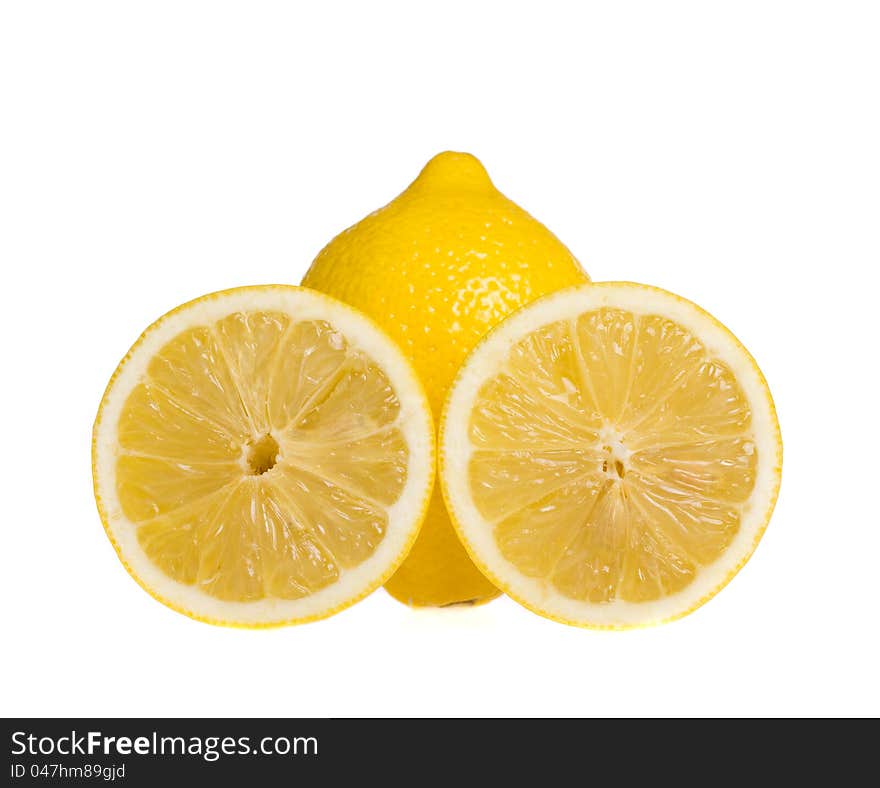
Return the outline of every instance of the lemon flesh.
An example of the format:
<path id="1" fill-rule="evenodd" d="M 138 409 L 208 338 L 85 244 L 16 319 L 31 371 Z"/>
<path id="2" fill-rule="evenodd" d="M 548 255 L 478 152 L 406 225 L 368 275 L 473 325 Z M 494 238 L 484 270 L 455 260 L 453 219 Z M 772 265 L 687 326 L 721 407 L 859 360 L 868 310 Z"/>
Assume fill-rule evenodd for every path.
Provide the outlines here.
<path id="1" fill-rule="evenodd" d="M 319 617 L 346 605 L 384 581 L 413 539 L 427 504 L 432 475 L 431 424 L 427 404 L 412 371 L 392 343 L 362 316 L 326 297 L 297 288 L 242 288 L 206 297 L 172 312 L 148 330 L 120 367 L 105 396 L 95 430 L 95 479 L 102 516 L 123 560 L 151 593 L 183 612 L 218 623 L 269 624 Z"/>
<path id="2" fill-rule="evenodd" d="M 486 332 L 519 307 L 543 295 L 587 279 L 579 263 L 551 232 L 499 192 L 478 160 L 469 154 L 446 152 L 430 160 L 414 183 L 397 199 L 336 237 L 319 253 L 302 283 L 334 296 L 368 313 L 397 341 L 422 378 L 435 414 L 439 414 L 448 389 L 465 357 Z M 411 605 L 441 605 L 487 601 L 499 593 L 470 560 L 457 537 L 438 490 L 434 496 L 415 547 L 385 588 L 396 598 Z"/>
<path id="3" fill-rule="evenodd" d="M 460 533 L 479 564 L 505 591 L 536 611 L 569 623 L 598 626 L 630 626 L 675 618 L 693 609 L 723 586 L 750 555 L 770 517 L 780 481 L 781 443 L 772 400 L 760 371 L 736 339 L 704 311 L 669 293 L 637 285 L 597 284 L 566 291 L 527 308 L 505 323 L 469 358 L 450 397 L 441 437 L 444 486 Z"/>

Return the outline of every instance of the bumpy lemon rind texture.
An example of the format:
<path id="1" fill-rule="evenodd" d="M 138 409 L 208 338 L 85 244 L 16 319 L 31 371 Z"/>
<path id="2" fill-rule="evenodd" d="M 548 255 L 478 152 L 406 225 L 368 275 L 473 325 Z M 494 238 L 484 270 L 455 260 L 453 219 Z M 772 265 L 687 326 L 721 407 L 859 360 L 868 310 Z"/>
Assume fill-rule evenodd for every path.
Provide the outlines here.
<path id="1" fill-rule="evenodd" d="M 765 377 L 751 353 L 727 327 L 703 308 L 688 299 L 658 287 L 631 282 L 613 281 L 576 285 L 542 297 L 523 307 L 488 333 L 469 355 L 450 389 L 440 418 L 438 447 L 440 487 L 454 527 L 471 559 L 495 586 L 531 612 L 555 622 L 586 629 L 619 631 L 650 627 L 682 619 L 700 608 L 726 587 L 751 558 L 770 522 L 780 491 L 783 454 L 782 438 L 775 404 Z M 603 621 L 599 615 L 571 616 L 549 609 L 521 591 L 510 578 L 520 572 L 503 558 L 510 570 L 505 574 L 494 570 L 481 552 L 474 545 L 468 523 L 482 520 L 471 501 L 463 512 L 461 489 L 467 491 L 467 474 L 453 472 L 457 451 L 449 451 L 453 420 L 457 422 L 459 445 L 469 422 L 470 409 L 463 412 L 466 402 L 458 403 L 463 382 L 472 375 L 477 383 L 469 387 L 474 393 L 516 342 L 540 326 L 580 313 L 574 308 L 567 314 L 562 306 L 565 301 L 585 296 L 582 312 L 602 306 L 628 308 L 608 298 L 604 304 L 601 293 L 612 295 L 620 291 L 643 294 L 649 299 L 663 299 L 692 314 L 699 322 L 711 327 L 739 357 L 751 374 L 761 396 L 757 404 L 767 409 L 763 413 L 769 432 L 763 445 L 771 448 L 771 456 L 764 459 L 763 472 L 769 475 L 760 516 L 749 530 L 750 540 L 721 579 L 686 604 L 660 613 L 624 621 Z M 547 320 L 532 320 L 527 329 L 519 330 L 520 325 L 527 323 L 529 314 L 547 314 Z M 490 368 L 487 374 L 478 377 L 473 365 L 482 361 Z M 651 610 L 658 610 L 664 603 L 632 603 L 633 608 L 649 604 Z M 602 608 L 598 603 L 579 603 L 583 607 Z M 490 359 L 482 360 L 488 350 L 492 351 Z M 755 402 L 750 396 L 749 401 L 754 408 Z M 654 309 L 653 314 L 665 314 Z"/>
<path id="2" fill-rule="evenodd" d="M 434 425 L 427 395 L 418 377 L 393 340 L 370 318 L 354 308 L 332 297 L 306 287 L 278 284 L 267 284 L 232 288 L 207 294 L 184 303 L 164 314 L 145 329 L 117 366 L 104 391 L 92 431 L 92 468 L 94 497 L 104 530 L 123 566 L 134 581 L 154 599 L 176 612 L 202 623 L 239 629 L 268 629 L 313 622 L 328 618 L 354 605 L 383 585 L 404 561 L 415 541 L 426 514 L 433 490 L 437 464 Z M 102 489 L 103 475 L 98 468 L 108 459 L 101 456 L 102 440 L 105 428 L 115 431 L 115 425 L 106 423 L 107 407 L 119 381 L 133 359 L 168 321 L 201 305 L 250 294 L 259 295 L 267 293 L 283 294 L 300 293 L 327 307 L 329 316 L 322 317 L 332 323 L 332 313 L 348 315 L 377 336 L 397 358 L 398 369 L 405 370 L 406 396 L 414 399 L 410 404 L 413 413 L 420 412 L 423 417 L 422 431 L 424 438 L 422 445 L 414 448 L 420 453 L 424 468 L 421 474 L 425 479 L 409 532 L 393 559 L 375 579 L 361 587 L 350 596 L 325 608 L 307 614 L 259 620 L 248 620 L 220 615 L 208 615 L 192 606 L 179 603 L 146 582 L 128 559 L 111 525 L 111 518 Z M 258 303 L 254 303 L 254 309 L 264 308 Z M 401 381 L 395 378 L 392 383 L 398 386 Z M 177 583 L 169 577 L 168 584 Z"/>

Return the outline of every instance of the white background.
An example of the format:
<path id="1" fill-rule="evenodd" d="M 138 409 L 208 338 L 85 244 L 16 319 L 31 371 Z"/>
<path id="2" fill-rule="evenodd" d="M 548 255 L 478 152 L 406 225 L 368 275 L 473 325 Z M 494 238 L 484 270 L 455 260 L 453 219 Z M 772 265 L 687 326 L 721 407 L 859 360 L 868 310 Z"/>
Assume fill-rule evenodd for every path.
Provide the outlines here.
<path id="1" fill-rule="evenodd" d="M 32 715 L 861 715 L 880 713 L 877 665 L 880 541 L 878 506 L 877 288 L 880 259 L 880 17 L 877 3 L 817 2 L 420 3 L 4 2 L 0 11 L 0 267 L 3 277 L 2 484 L 0 597 L 4 624 L 0 713 Z M 505 599 L 471 610 L 411 611 L 381 592 L 323 623 L 265 632 L 226 630 L 190 621 L 153 601 L 125 574 L 101 528 L 91 491 L 90 429 L 104 386 L 117 362 L 147 324 L 174 305 L 211 290 L 249 283 L 298 282 L 313 256 L 333 235 L 397 195 L 430 156 L 447 148 L 478 154 L 500 188 L 555 231 L 597 279 L 630 279 L 664 286 L 699 302 L 733 329 L 760 361 L 776 398 L 786 447 L 782 492 L 770 529 L 749 565 L 716 599 L 681 623 L 621 634 L 577 630 L 543 620 Z"/>

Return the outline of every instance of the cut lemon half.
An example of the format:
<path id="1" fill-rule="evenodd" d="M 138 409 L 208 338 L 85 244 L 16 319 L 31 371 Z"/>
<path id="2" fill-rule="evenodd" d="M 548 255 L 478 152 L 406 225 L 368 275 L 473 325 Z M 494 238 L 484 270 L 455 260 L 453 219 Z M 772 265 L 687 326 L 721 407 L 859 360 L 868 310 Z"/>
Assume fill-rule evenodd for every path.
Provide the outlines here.
<path id="1" fill-rule="evenodd" d="M 774 405 L 763 375 L 746 349 L 725 327 L 698 306 L 666 291 L 630 283 L 595 283 L 564 290 L 522 308 L 493 331 L 467 358 L 446 402 L 440 433 L 441 480 L 455 527 L 475 562 L 497 586 L 531 610 L 564 623 L 602 628 L 623 628 L 672 620 L 691 612 L 718 592 L 747 561 L 767 526 L 780 485 L 782 446 Z"/>
<path id="2" fill-rule="evenodd" d="M 127 570 L 153 596 L 179 612 L 214 624 L 268 626 L 323 618 L 350 605 L 384 583 L 402 561 L 415 538 L 430 498 L 434 469 L 433 428 L 428 401 L 412 369 L 395 344 L 365 316 L 335 300 L 306 289 L 287 286 L 244 287 L 204 296 L 168 313 L 146 330 L 116 369 L 101 403 L 93 433 L 94 492 L 105 528 Z"/>

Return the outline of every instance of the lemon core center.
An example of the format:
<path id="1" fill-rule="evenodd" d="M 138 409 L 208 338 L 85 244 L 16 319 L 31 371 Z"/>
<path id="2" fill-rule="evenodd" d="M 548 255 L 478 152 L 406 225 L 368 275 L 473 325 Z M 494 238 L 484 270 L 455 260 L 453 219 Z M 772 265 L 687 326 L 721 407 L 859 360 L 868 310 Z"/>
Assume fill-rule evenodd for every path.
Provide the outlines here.
<path id="1" fill-rule="evenodd" d="M 276 464 L 279 452 L 279 445 L 272 435 L 267 433 L 260 438 L 248 444 L 247 463 L 249 473 L 256 476 L 261 475 L 272 469 Z"/>
<path id="2" fill-rule="evenodd" d="M 602 443 L 602 451 L 603 455 L 602 470 L 612 481 L 621 481 L 625 478 L 629 465 L 630 452 L 624 444 L 622 436 L 613 428 L 607 425 L 600 431 L 600 439 Z"/>

